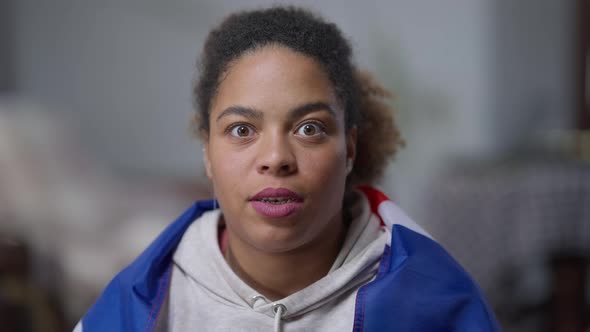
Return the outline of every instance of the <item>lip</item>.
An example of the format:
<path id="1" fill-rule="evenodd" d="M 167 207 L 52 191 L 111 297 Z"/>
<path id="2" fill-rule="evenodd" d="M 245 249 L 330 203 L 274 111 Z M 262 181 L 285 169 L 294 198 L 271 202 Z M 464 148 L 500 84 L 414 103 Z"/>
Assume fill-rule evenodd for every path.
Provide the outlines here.
<path id="1" fill-rule="evenodd" d="M 250 199 L 252 201 L 259 200 L 265 198 L 288 198 L 292 199 L 296 201 L 303 201 L 302 197 L 296 193 L 288 189 L 284 188 L 265 188 Z"/>
<path id="2" fill-rule="evenodd" d="M 274 218 L 279 218 L 286 217 L 294 213 L 301 208 L 304 199 L 298 194 L 286 188 L 265 188 L 250 199 L 250 203 L 256 212 L 265 217 Z M 286 198 L 292 200 L 288 202 L 280 204 L 275 204 L 268 202 L 260 201 L 267 198 Z"/>

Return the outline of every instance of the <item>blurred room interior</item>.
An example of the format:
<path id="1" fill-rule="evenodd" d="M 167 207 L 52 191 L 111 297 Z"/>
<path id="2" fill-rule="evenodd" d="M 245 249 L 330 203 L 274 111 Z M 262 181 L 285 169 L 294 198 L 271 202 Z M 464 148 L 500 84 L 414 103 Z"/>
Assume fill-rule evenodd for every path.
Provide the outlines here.
<path id="1" fill-rule="evenodd" d="M 407 145 L 395 158 L 380 186 L 437 239 L 468 269 L 490 299 L 505 331 L 590 331 L 590 250 L 590 0 L 583 0 L 305 1 L 287 2 L 312 8 L 339 25 L 352 41 L 358 66 L 369 71 L 394 92 L 398 123 Z M 0 2 L 0 325 L 10 331 L 70 331 L 112 276 L 134 258 L 171 221 L 194 201 L 211 196 L 202 165 L 200 144 L 190 133 L 191 83 L 199 50 L 209 29 L 225 15 L 238 9 L 269 5 L 277 1 L 73 1 L 4 0 Z"/>

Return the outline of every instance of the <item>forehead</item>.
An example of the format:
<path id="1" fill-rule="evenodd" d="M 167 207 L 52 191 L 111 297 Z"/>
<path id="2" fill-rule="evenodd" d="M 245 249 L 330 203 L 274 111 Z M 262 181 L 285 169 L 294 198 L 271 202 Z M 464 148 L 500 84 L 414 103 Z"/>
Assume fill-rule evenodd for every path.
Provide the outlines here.
<path id="1" fill-rule="evenodd" d="M 312 58 L 281 46 L 267 46 L 260 49 L 246 53 L 230 64 L 222 79 L 212 104 L 211 113 L 221 112 L 225 108 L 238 105 L 256 108 L 263 111 L 289 109 L 304 103 L 317 102 L 323 102 L 329 104 L 335 109 L 339 109 L 333 86 L 326 72 L 318 62 Z"/>

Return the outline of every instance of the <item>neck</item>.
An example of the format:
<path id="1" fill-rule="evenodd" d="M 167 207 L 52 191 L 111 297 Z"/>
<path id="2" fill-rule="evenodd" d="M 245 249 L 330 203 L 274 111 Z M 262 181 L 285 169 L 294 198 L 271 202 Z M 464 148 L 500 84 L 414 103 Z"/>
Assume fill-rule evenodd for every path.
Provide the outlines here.
<path id="1" fill-rule="evenodd" d="M 306 287 L 325 276 L 329 271 L 341 248 L 345 235 L 345 228 L 340 213 L 331 224 L 318 236 L 316 240 L 300 248 L 285 252 L 276 253 L 262 251 L 248 244 L 240 239 L 228 227 L 228 245 L 226 249 L 225 258 L 231 268 L 243 281 L 270 300 L 274 301 L 288 296 Z"/>

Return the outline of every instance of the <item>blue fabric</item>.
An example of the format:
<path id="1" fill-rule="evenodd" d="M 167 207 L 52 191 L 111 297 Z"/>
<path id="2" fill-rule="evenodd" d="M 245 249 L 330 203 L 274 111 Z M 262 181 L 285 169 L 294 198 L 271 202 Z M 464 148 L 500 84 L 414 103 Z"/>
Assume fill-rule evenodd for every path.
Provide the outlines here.
<path id="1" fill-rule="evenodd" d="M 213 200 L 197 202 L 174 222 L 166 228 L 148 248 L 130 265 L 113 278 L 97 301 L 82 319 L 82 327 L 84 332 L 143 332 L 152 331 L 161 305 L 165 298 L 169 279 L 172 256 L 184 233 L 193 221 L 207 211 L 213 209 Z"/>
<path id="2" fill-rule="evenodd" d="M 486 331 L 501 331 L 499 324 L 479 288 L 457 262 L 436 242 L 401 225 L 394 225 L 392 235 L 391 248 L 386 248 L 376 280 L 362 287 L 358 292 L 354 331 L 467 331 L 471 332 Z"/>
<path id="3" fill-rule="evenodd" d="M 374 281 L 360 288 L 357 294 L 354 323 L 354 331 L 376 331 L 502 331 L 480 290 L 467 274 L 443 248 L 434 241 L 403 226 L 395 225 L 392 232 L 391 246 L 386 247 L 382 258 L 377 277 Z M 82 319 L 83 332 L 107 331 L 112 332 L 152 332 L 160 308 L 166 296 L 170 274 L 172 256 L 184 233 L 191 223 L 206 211 L 213 208 L 213 201 L 202 201 L 196 203 L 165 230 L 137 259 L 114 278 L 94 305 Z"/>

